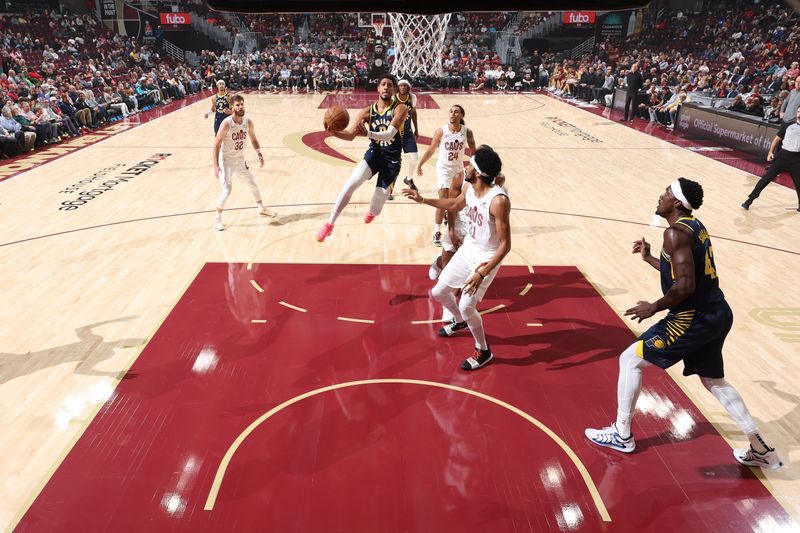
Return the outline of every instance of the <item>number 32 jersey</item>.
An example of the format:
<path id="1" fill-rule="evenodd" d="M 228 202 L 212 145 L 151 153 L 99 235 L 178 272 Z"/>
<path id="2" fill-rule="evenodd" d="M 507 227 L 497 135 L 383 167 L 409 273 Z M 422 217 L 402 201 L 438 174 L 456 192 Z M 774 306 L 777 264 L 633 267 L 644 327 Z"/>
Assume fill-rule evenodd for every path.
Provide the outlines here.
<path id="1" fill-rule="evenodd" d="M 227 135 L 223 138 L 221 154 L 221 158 L 227 160 L 240 159 L 244 159 L 244 149 L 248 134 L 249 122 L 249 118 L 244 117 L 241 123 L 235 122 L 234 117 L 230 116 L 223 121 L 223 125 L 227 123 L 228 129 Z"/>

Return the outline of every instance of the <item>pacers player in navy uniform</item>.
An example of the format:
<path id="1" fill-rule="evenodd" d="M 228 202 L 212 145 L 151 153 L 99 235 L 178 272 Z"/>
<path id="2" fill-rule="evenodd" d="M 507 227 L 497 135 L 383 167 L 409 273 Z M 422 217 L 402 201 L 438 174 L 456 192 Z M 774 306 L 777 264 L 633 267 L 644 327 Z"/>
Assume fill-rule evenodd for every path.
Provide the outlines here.
<path id="1" fill-rule="evenodd" d="M 400 171 L 401 161 L 401 142 L 404 125 L 408 114 L 406 106 L 393 99 L 398 84 L 392 75 L 384 74 L 377 81 L 378 100 L 360 113 L 347 130 L 330 132 L 337 137 L 349 141 L 360 135 L 367 135 L 371 141 L 362 161 L 358 163 L 339 195 L 329 218 L 316 234 L 317 241 L 321 242 L 332 233 L 335 222 L 350 200 L 355 190 L 377 173 L 378 177 L 368 211 L 364 217 L 364 222 L 368 224 L 380 214 L 389 194 L 389 189 L 394 183 Z M 330 131 L 328 124 L 325 124 L 326 131 Z"/>
<path id="2" fill-rule="evenodd" d="M 740 464 L 772 469 L 781 467 L 782 463 L 774 449 L 766 444 L 738 391 L 724 379 L 722 348 L 733 322 L 733 314 L 720 289 L 712 245 L 707 230 L 691 213 L 703 203 L 703 190 L 699 183 L 681 177 L 670 185 L 660 197 L 656 213 L 668 221 L 669 226 L 665 231 L 662 251 L 658 259 L 650 255 L 650 245 L 643 238 L 634 242 L 633 253 L 639 253 L 644 261 L 660 271 L 663 297 L 653 303 L 641 301 L 624 314 L 640 321 L 668 309 L 668 314 L 639 337 L 620 357 L 620 371 L 618 383 L 618 409 L 616 421 L 610 426 L 602 429 L 586 429 L 585 435 L 592 443 L 626 453 L 634 452 L 635 443 L 631 430 L 631 421 L 641 387 L 642 369 L 652 364 L 665 369 L 683 360 L 685 377 L 696 373 L 703 384 L 719 401 L 749 439 L 750 449 L 734 449 L 734 457 Z"/>
<path id="3" fill-rule="evenodd" d="M 228 117 L 232 115 L 231 97 L 227 91 L 225 82 L 222 79 L 216 82 L 218 91 L 211 99 L 211 110 L 205 113 L 204 117 L 208 119 L 208 115 L 213 112 L 215 114 L 214 129 L 214 134 L 216 135 L 223 121 Z"/>
<path id="4" fill-rule="evenodd" d="M 408 110 L 408 114 L 404 124 L 402 139 L 402 152 L 408 154 L 409 162 L 409 166 L 412 170 L 416 168 L 419 155 L 417 143 L 418 131 L 416 108 L 417 98 L 415 94 L 411 93 L 411 85 L 408 80 L 402 79 L 398 81 L 398 94 L 394 97 L 396 101 L 406 106 Z M 393 189 L 393 185 L 390 189 L 389 200 L 394 200 L 392 195 Z M 411 183 L 404 180 L 408 186 Z"/>

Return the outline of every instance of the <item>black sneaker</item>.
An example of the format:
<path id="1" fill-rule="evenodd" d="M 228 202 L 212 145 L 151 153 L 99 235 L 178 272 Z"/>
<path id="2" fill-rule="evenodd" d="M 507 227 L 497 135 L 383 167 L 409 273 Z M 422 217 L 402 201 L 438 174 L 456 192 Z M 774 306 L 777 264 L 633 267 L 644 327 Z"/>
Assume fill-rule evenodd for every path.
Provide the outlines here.
<path id="1" fill-rule="evenodd" d="M 456 322 L 454 318 L 451 323 L 443 327 L 437 332 L 440 337 L 449 337 L 454 335 L 458 331 L 462 329 L 467 328 L 467 324 L 465 321 L 461 322 Z"/>
<path id="2" fill-rule="evenodd" d="M 467 358 L 460 366 L 461 369 L 469 371 L 481 368 L 487 364 L 493 359 L 493 355 L 490 349 L 482 350 L 475 348 L 473 355 Z"/>
<path id="3" fill-rule="evenodd" d="M 403 183 L 409 187 L 411 189 L 415 191 L 418 191 L 418 187 L 417 187 L 414 182 L 412 177 L 407 176 L 403 178 Z"/>
<path id="4" fill-rule="evenodd" d="M 752 203 L 752 199 L 748 198 L 741 206 L 743 209 L 748 210 Z"/>

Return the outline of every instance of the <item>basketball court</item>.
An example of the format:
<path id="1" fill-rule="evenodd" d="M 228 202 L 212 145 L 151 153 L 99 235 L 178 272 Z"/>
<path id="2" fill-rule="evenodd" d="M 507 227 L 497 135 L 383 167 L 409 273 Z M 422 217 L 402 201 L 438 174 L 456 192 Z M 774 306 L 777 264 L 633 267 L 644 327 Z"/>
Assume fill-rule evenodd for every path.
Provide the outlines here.
<path id="1" fill-rule="evenodd" d="M 340 141 L 322 131 L 322 115 L 333 104 L 357 110 L 374 101 L 374 93 L 335 95 L 246 94 L 246 114 L 253 120 L 267 165 L 260 170 L 250 147 L 246 156 L 275 219 L 260 218 L 244 183 L 234 178 L 222 233 L 212 229 L 219 184 L 211 172 L 212 121 L 202 119 L 208 101 L 198 100 L 115 126 L 115 130 L 0 182 L 2 288 L 0 375 L 0 473 L 0 524 L 7 529 L 115 530 L 424 531 L 793 531 L 799 527 L 800 383 L 800 288 L 800 218 L 793 189 L 770 185 L 748 213 L 739 207 L 757 178 L 675 138 L 657 138 L 616 122 L 616 117 L 539 94 L 418 94 L 421 151 L 454 103 L 463 106 L 477 143 L 490 145 L 500 154 L 511 195 L 512 250 L 480 307 L 496 360 L 476 373 L 457 369 L 473 345 L 468 333 L 445 340 L 435 336 L 440 312 L 428 297 L 427 267 L 440 250 L 432 246 L 433 209 L 396 198 L 370 226 L 363 223 L 374 181 L 359 189 L 324 244 L 313 239 L 368 140 Z M 697 379 L 647 368 L 633 426 L 638 451 L 628 456 L 589 445 L 582 430 L 605 425 L 615 417 L 617 355 L 654 321 L 631 323 L 621 314 L 638 301 L 660 296 L 658 274 L 629 250 L 642 235 L 659 250 L 664 222 L 652 216 L 660 193 L 679 175 L 702 182 L 706 202 L 697 213 L 712 235 L 722 288 L 736 315 L 726 348 L 726 376 L 741 392 L 763 432 L 787 464 L 764 474 L 737 465 L 731 447 L 746 445 L 735 424 Z M 434 194 L 434 159 L 416 181 L 426 197 Z"/>

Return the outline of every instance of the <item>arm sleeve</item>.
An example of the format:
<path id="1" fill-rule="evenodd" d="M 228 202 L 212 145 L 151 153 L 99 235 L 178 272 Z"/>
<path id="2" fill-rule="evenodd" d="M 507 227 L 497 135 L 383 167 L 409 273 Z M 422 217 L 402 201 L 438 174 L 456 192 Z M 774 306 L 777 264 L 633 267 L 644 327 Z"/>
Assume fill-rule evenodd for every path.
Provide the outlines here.
<path id="1" fill-rule="evenodd" d="M 378 132 L 372 131 L 368 132 L 368 138 L 378 141 L 390 141 L 394 137 L 398 130 L 390 124 L 386 131 Z"/>

